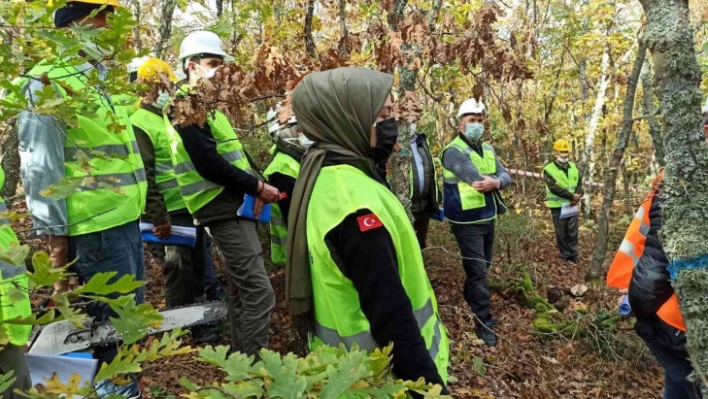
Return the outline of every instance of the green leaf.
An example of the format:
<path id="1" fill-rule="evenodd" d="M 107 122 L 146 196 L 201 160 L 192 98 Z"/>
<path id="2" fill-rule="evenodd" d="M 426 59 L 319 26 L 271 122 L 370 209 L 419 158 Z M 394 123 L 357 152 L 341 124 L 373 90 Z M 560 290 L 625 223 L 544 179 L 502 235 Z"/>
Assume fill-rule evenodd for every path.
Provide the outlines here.
<path id="1" fill-rule="evenodd" d="M 116 281 L 109 283 L 110 280 L 117 275 L 117 272 L 104 272 L 95 274 L 86 284 L 75 291 L 76 294 L 92 293 L 98 295 L 106 295 L 114 293 L 126 294 L 132 292 L 141 287 L 144 283 L 141 281 L 136 281 L 134 275 L 124 275 Z"/>
<path id="2" fill-rule="evenodd" d="M 249 381 L 231 382 L 222 386 L 224 390 L 235 397 L 239 398 L 243 398 L 252 397 L 259 398 L 263 397 L 263 382 L 259 380 L 251 380 Z"/>
<path id="3" fill-rule="evenodd" d="M 141 366 L 130 357 L 125 357 L 120 353 L 109 363 L 104 363 L 97 374 L 94 381 L 97 382 L 107 379 L 113 378 L 117 376 L 133 373 L 138 373 L 142 370 Z"/>
<path id="4" fill-rule="evenodd" d="M 9 370 L 8 372 L 4 374 L 0 374 L 0 393 L 2 393 L 8 390 L 16 380 L 14 376 L 14 370 Z"/>
<path id="5" fill-rule="evenodd" d="M 0 258 L 7 263 L 9 263 L 19 267 L 25 267 L 25 260 L 30 250 L 29 246 L 21 245 L 18 243 L 12 242 L 7 248 L 7 249 L 0 254 Z"/>
<path id="6" fill-rule="evenodd" d="M 481 357 L 475 356 L 473 359 L 473 366 L 475 371 L 481 376 L 485 376 L 487 370 L 483 360 Z"/>
<path id="7" fill-rule="evenodd" d="M 219 346 L 215 348 L 209 346 L 200 350 L 198 360 L 207 363 L 218 366 L 229 375 L 225 378 L 229 381 L 238 381 L 248 379 L 249 375 L 248 373 L 254 360 L 254 356 L 248 356 L 239 352 L 228 355 L 228 347 L 224 346 Z"/>
<path id="8" fill-rule="evenodd" d="M 69 274 L 65 272 L 69 265 L 62 267 L 53 267 L 48 254 L 43 251 L 38 251 L 33 254 L 32 261 L 34 269 L 34 273 L 29 274 L 28 277 L 31 283 L 31 288 L 38 286 L 50 286 L 69 276 Z"/>
<path id="9" fill-rule="evenodd" d="M 73 325 L 77 327 L 81 327 L 85 319 L 85 315 L 81 314 L 79 310 L 74 308 L 69 301 L 68 294 L 63 292 L 54 295 L 53 298 L 55 305 L 56 309 L 60 312 L 64 319 L 70 321 Z"/>
<path id="10" fill-rule="evenodd" d="M 371 371 L 365 367 L 365 360 L 367 356 L 366 352 L 354 349 L 342 358 L 336 368 L 330 365 L 327 369 L 328 382 L 322 391 L 320 399 L 336 399 L 343 395 L 356 382 L 372 375 Z"/>
<path id="11" fill-rule="evenodd" d="M 3 324 L 31 325 L 42 325 L 51 323 L 59 320 L 62 318 L 57 318 L 56 315 L 55 309 L 50 309 L 38 319 L 36 314 L 33 314 L 25 318 L 20 317 L 8 320 L 3 320 Z"/>
<path id="12" fill-rule="evenodd" d="M 118 318 L 111 317 L 110 319 L 117 332 L 122 334 L 124 344 L 131 344 L 139 340 L 144 337 L 150 328 L 158 327 L 163 318 L 151 305 L 147 303 L 136 305 L 134 299 L 134 293 L 120 298 L 129 298 L 128 302 L 124 300 L 122 306 L 117 305 L 119 302 L 108 300 L 103 302 L 108 303 L 114 311 L 118 314 Z"/>
<path id="13" fill-rule="evenodd" d="M 297 374 L 297 368 L 298 362 L 297 358 L 294 354 L 290 353 L 283 358 L 277 353 L 265 349 L 261 351 L 262 361 L 257 363 L 253 369 L 266 373 L 271 380 L 270 384 L 266 384 L 266 390 L 269 397 L 293 398 L 294 399 L 305 397 L 305 389 L 307 385 L 306 378 Z"/>
<path id="14" fill-rule="evenodd" d="M 193 392 L 200 388 L 199 387 L 199 386 L 195 384 L 185 377 L 181 377 L 179 380 L 179 384 L 189 391 Z"/>
<path id="15" fill-rule="evenodd" d="M 68 197 L 79 190 L 77 189 L 82 185 L 84 181 L 84 177 L 71 177 L 69 178 L 60 178 L 59 184 L 55 184 L 48 186 L 45 190 L 40 191 L 40 195 L 51 199 L 58 200 L 64 199 Z"/>

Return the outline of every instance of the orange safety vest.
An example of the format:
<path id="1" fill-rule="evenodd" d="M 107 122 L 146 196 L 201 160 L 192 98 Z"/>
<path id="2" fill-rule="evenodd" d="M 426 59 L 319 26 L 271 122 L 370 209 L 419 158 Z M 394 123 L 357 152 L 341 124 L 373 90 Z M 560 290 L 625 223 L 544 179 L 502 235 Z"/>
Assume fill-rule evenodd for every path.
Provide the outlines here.
<path id="1" fill-rule="evenodd" d="M 626 232 L 625 236 L 608 272 L 606 282 L 608 286 L 620 289 L 629 288 L 633 270 L 644 252 L 646 240 L 650 227 L 649 211 L 651 207 L 659 185 L 663 178 L 663 169 L 654 181 L 652 189 L 646 199 L 639 208 Z M 676 292 L 661 306 L 656 315 L 669 325 L 683 331 L 687 330 L 680 309 Z"/>

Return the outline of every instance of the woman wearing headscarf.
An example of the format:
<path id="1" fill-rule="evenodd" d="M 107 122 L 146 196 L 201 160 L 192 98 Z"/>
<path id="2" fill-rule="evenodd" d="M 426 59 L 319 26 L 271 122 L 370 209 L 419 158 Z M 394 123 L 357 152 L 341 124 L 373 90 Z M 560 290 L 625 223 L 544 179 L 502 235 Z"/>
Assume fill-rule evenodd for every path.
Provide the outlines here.
<path id="1" fill-rule="evenodd" d="M 286 264 L 286 293 L 296 325 L 309 331 L 311 350 L 323 344 L 350 348 L 354 345 L 370 351 L 393 343 L 393 371 L 398 378 L 413 380 L 423 377 L 428 383 L 445 385 L 449 355 L 448 340 L 437 311 L 437 302 L 423 266 L 422 256 L 415 233 L 404 209 L 388 188 L 376 166 L 386 162 L 392 151 L 397 138 L 397 126 L 392 114 L 391 90 L 393 82 L 392 75 L 359 68 L 339 68 L 333 70 L 308 74 L 292 92 L 292 106 L 300 127 L 314 143 L 304 157 L 290 206 Z"/>

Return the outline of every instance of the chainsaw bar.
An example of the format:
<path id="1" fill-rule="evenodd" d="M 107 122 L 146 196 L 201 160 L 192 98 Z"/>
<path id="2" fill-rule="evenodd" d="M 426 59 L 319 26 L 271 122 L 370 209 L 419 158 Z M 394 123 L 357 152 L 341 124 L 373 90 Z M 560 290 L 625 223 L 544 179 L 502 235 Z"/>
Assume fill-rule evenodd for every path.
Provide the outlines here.
<path id="1" fill-rule="evenodd" d="M 110 321 L 94 322 L 92 317 L 82 320 L 82 326 L 78 327 L 66 320 L 48 324 L 36 333 L 29 350 L 31 354 L 58 355 L 82 350 L 92 347 L 103 346 L 121 341 L 121 334 L 117 332 Z M 173 308 L 159 312 L 163 317 L 163 321 L 159 328 L 146 330 L 146 335 L 152 335 L 178 328 L 188 328 L 201 325 L 208 325 L 226 318 L 228 314 L 226 302 L 209 302 Z"/>

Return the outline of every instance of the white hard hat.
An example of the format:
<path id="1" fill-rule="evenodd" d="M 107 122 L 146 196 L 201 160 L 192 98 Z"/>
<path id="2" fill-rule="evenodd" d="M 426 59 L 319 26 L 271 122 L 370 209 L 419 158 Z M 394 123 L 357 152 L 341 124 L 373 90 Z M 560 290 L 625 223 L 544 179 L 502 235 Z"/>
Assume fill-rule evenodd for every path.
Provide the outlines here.
<path id="1" fill-rule="evenodd" d="M 226 53 L 222 47 L 221 40 L 215 33 L 207 31 L 197 31 L 190 34 L 184 38 L 180 45 L 180 52 L 178 57 L 185 68 L 186 62 L 189 58 L 203 54 L 209 54 L 223 57 L 225 62 L 233 61 L 233 57 Z"/>
<path id="2" fill-rule="evenodd" d="M 707 98 L 705 103 L 702 109 L 702 112 L 703 114 L 708 113 L 708 98 Z"/>
<path id="3" fill-rule="evenodd" d="M 128 65 L 127 68 L 129 73 L 136 72 L 138 71 L 139 67 L 143 65 L 146 61 L 150 59 L 148 55 L 143 57 L 134 58 Z"/>
<path id="4" fill-rule="evenodd" d="M 484 104 L 480 100 L 479 102 L 474 98 L 470 98 L 462 103 L 457 114 L 458 118 L 468 114 L 483 114 L 486 109 Z"/>

